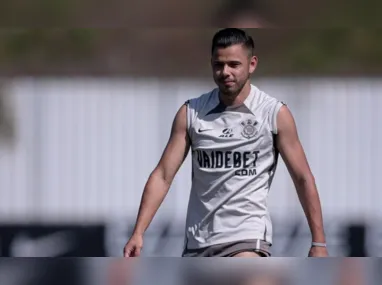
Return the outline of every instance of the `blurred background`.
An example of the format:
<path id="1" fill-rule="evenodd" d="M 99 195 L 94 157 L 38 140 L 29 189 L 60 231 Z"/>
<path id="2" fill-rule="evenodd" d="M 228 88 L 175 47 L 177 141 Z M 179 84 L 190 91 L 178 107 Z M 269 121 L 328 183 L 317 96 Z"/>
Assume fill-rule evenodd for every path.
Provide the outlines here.
<path id="1" fill-rule="evenodd" d="M 252 83 L 269 94 L 287 103 L 294 114 L 301 139 L 320 191 L 329 251 L 333 257 L 382 257 L 382 216 L 380 183 L 382 131 L 380 124 L 382 120 L 382 35 L 376 14 L 382 7 L 381 2 L 359 4 L 354 1 L 327 3 L 307 3 L 301 0 L 291 2 L 283 1 L 185 1 L 180 8 L 176 1 L 168 0 L 155 4 L 143 0 L 139 3 L 116 1 L 106 5 L 99 1 L 44 1 L 17 1 L 0 3 L 0 20 L 4 28 L 0 30 L 0 257 L 119 257 L 134 225 L 144 184 L 159 158 L 168 139 L 173 116 L 182 103 L 215 87 L 209 65 L 211 40 L 218 27 L 244 27 L 254 37 L 259 64 Z M 280 161 L 269 199 L 269 205 L 274 225 L 273 255 L 277 257 L 306 257 L 309 248 L 310 233 L 284 162 Z M 170 257 L 181 256 L 184 226 L 190 188 L 191 167 L 189 156 L 179 172 L 166 199 L 146 234 L 144 256 Z M 77 276 L 80 266 L 69 261 L 60 267 L 66 277 Z M 0 278 L 18 278 L 17 269 L 10 275 L 8 265 L 0 259 Z M 361 28 L 349 29 L 353 24 Z"/>
<path id="2" fill-rule="evenodd" d="M 284 1 L 244 0 L 181 1 L 165 0 L 158 2 L 143 0 L 139 2 L 112 0 L 107 5 L 101 1 L 18 0 L 0 2 L 0 184 L 0 257 L 0 284 L 30 285 L 39 284 L 182 284 L 320 284 L 351 285 L 382 284 L 381 263 L 376 259 L 343 259 L 328 261 L 311 260 L 303 262 L 275 259 L 228 270 L 224 264 L 214 263 L 215 269 L 206 270 L 205 264 L 168 258 L 144 259 L 137 265 L 123 259 L 8 259 L 4 257 L 120 257 L 134 225 L 144 184 L 160 156 L 167 141 L 175 112 L 184 101 L 214 88 L 209 64 L 211 39 L 219 27 L 244 27 L 254 37 L 259 63 L 252 83 L 271 95 L 287 103 L 294 114 L 301 138 L 320 191 L 329 251 L 334 257 L 380 257 L 382 253 L 380 170 L 382 134 L 379 124 L 382 120 L 382 34 L 379 15 L 382 5 L 379 1 Z M 268 201 L 274 225 L 273 255 L 277 257 L 306 257 L 309 248 L 310 233 L 292 183 L 284 164 L 281 160 Z M 157 257 L 181 256 L 184 226 L 190 188 L 190 156 L 179 172 L 166 199 L 145 236 L 144 256 Z"/>
<path id="3" fill-rule="evenodd" d="M 218 28 L 164 27 L 148 28 L 18 28 L 12 26 L 0 32 L 0 249 L 1 256 L 120 256 L 134 224 L 144 184 L 159 158 L 168 139 L 172 120 L 179 106 L 187 99 L 198 96 L 214 87 L 209 64 L 211 39 Z M 335 256 L 382 256 L 381 199 L 379 180 L 382 134 L 379 124 L 382 120 L 382 37 L 380 29 L 281 29 L 281 9 L 293 10 L 260 1 L 244 1 L 240 5 L 230 1 L 210 2 L 204 11 L 198 1 L 189 6 L 190 14 L 207 19 L 218 26 L 257 27 L 247 30 L 254 37 L 259 64 L 252 81 L 259 88 L 288 104 L 295 116 L 300 135 L 320 191 L 330 252 Z M 284 164 L 281 160 L 269 198 L 269 205 L 274 224 L 273 256 L 306 256 L 310 240 L 310 233 L 292 183 Z M 190 156 L 178 174 L 165 201 L 147 233 L 144 255 L 152 256 L 179 256 L 182 249 L 184 224 L 190 187 Z M 41 2 L 38 9 L 24 15 L 26 2 L 20 1 L 20 6 L 9 4 L 0 9 L 6 20 L 13 13 L 34 21 L 41 19 L 71 19 L 77 24 L 74 12 L 82 2 Z M 308 22 L 322 9 L 310 5 L 299 23 Z M 102 6 L 98 5 L 86 14 L 90 19 L 113 19 L 100 16 Z M 142 10 L 142 4 L 126 11 L 132 17 Z M 174 3 L 167 1 L 167 9 L 175 9 Z"/>
<path id="4" fill-rule="evenodd" d="M 144 285 L 155 284 L 178 285 L 295 285 L 311 284 L 316 285 L 322 284 L 335 285 L 375 285 L 380 284 L 379 269 L 381 265 L 377 259 L 354 258 L 336 259 L 292 259 L 288 258 L 264 259 L 221 259 L 215 258 L 213 263 L 206 259 L 154 258 L 128 260 L 107 258 L 69 259 L 52 258 L 54 259 L 34 258 L 28 259 L 2 258 L 0 262 L 0 279 L 3 284 L 30 285 L 42 284 L 105 285 Z"/>

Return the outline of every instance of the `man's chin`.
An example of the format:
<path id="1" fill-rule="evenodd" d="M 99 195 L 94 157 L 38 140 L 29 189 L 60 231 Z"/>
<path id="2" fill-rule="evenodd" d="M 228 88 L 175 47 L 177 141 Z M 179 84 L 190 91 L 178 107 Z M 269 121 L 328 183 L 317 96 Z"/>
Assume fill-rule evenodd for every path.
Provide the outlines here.
<path id="1" fill-rule="evenodd" d="M 238 92 L 236 88 L 228 87 L 228 88 L 225 86 L 224 86 L 220 87 L 221 94 L 222 93 L 227 96 L 236 96 L 236 95 Z"/>

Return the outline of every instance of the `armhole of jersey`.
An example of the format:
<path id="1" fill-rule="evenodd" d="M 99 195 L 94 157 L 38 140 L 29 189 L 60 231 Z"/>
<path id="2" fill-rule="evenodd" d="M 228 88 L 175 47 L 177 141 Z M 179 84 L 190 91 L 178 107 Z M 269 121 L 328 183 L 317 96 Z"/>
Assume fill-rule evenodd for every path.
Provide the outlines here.
<path id="1" fill-rule="evenodd" d="M 190 133 L 192 121 L 192 117 L 190 107 L 190 100 L 188 100 L 184 103 L 186 107 L 186 116 L 187 128 L 187 132 L 190 138 L 191 133 Z"/>
<path id="2" fill-rule="evenodd" d="M 282 106 L 287 105 L 284 102 L 280 101 L 278 101 L 273 109 L 273 110 L 270 115 L 271 117 L 271 123 L 272 133 L 275 135 L 277 135 L 278 131 L 277 120 L 277 116 Z"/>

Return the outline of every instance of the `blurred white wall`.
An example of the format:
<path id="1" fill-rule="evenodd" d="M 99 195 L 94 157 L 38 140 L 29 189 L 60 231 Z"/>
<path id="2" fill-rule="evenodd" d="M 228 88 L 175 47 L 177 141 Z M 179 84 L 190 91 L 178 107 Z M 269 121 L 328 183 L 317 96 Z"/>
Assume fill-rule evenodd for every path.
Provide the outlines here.
<path id="1" fill-rule="evenodd" d="M 213 81 L 209 81 L 140 79 L 98 79 L 86 78 L 46 79 L 18 78 L 7 81 L 6 89 L 15 101 L 17 124 L 17 144 L 11 149 L 0 146 L 0 221 L 5 222 L 26 222 L 68 221 L 75 222 L 102 221 L 121 216 L 135 218 L 144 184 L 158 160 L 167 141 L 173 117 L 180 106 L 186 99 L 198 96 L 214 87 Z M 382 152 L 380 148 L 382 141 L 382 81 L 377 79 L 350 79 L 310 78 L 290 79 L 255 79 L 253 83 L 269 94 L 286 102 L 294 113 L 301 138 L 320 191 L 325 215 L 332 217 L 358 219 L 377 216 L 382 216 L 380 182 Z M 302 215 L 294 189 L 283 162 L 281 159 L 270 195 L 269 205 L 273 216 Z M 190 157 L 188 157 L 176 178 L 168 196 L 157 216 L 172 217 L 182 222 L 187 208 L 190 185 Z"/>

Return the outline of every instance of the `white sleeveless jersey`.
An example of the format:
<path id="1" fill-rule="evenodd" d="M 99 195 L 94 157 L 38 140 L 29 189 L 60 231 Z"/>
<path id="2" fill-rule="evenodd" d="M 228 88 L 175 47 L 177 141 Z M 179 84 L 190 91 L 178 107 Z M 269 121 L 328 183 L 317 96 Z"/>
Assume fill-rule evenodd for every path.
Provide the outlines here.
<path id="1" fill-rule="evenodd" d="M 278 155 L 274 145 L 274 136 L 277 132 L 276 119 L 279 110 L 283 103 L 261 91 L 252 84 L 250 94 L 242 105 L 237 107 L 224 107 L 220 102 L 217 88 L 197 98 L 187 101 L 187 112 L 188 132 L 191 140 L 192 156 L 192 184 L 186 222 L 185 248 L 190 249 L 200 248 L 212 245 L 248 239 L 262 239 L 272 244 L 272 226 L 267 206 L 267 197 L 276 168 Z"/>

